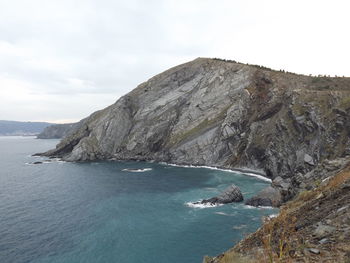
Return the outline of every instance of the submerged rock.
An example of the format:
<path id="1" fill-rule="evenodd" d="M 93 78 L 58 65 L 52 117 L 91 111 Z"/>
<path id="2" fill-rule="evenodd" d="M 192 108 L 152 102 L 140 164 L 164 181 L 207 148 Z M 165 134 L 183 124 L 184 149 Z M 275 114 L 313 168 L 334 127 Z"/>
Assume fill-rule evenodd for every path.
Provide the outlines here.
<path id="1" fill-rule="evenodd" d="M 225 204 L 235 202 L 240 202 L 244 199 L 242 194 L 240 190 L 236 185 L 232 184 L 232 185 L 225 189 L 224 192 L 217 196 L 212 198 L 203 200 L 199 202 L 194 203 L 197 204 L 213 204 L 211 205 L 220 204 Z"/>

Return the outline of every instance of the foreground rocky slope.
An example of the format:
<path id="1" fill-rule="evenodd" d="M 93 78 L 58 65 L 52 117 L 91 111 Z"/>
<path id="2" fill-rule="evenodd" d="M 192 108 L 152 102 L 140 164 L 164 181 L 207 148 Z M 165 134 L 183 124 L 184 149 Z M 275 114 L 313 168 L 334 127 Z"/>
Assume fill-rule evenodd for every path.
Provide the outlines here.
<path id="1" fill-rule="evenodd" d="M 334 169 L 332 164 L 326 163 L 319 167 L 315 172 L 322 170 L 326 176 L 322 181 L 318 182 L 314 189 L 302 191 L 294 200 L 289 202 L 281 208 L 280 213 L 276 218 L 268 219 L 262 227 L 256 232 L 250 235 L 230 250 L 214 258 L 205 257 L 204 262 L 209 263 L 243 262 L 247 263 L 282 262 L 315 262 L 346 263 L 350 261 L 350 158 L 345 158 L 336 160 L 343 168 L 335 174 L 332 172 L 327 172 L 327 168 Z"/>
<path id="2" fill-rule="evenodd" d="M 229 168 L 236 167 L 246 167 L 264 171 L 269 178 L 280 177 L 284 180 L 311 171 L 321 160 L 332 159 L 350 154 L 350 78 L 312 77 L 274 71 L 268 69 L 215 59 L 199 58 L 191 62 L 175 67 L 160 74 L 143 83 L 109 107 L 94 113 L 86 119 L 80 122 L 80 128 L 62 140 L 55 149 L 44 154 L 51 156 L 60 157 L 68 161 L 84 161 L 115 158 L 119 159 L 152 160 L 183 164 L 192 164 L 218 166 Z"/>

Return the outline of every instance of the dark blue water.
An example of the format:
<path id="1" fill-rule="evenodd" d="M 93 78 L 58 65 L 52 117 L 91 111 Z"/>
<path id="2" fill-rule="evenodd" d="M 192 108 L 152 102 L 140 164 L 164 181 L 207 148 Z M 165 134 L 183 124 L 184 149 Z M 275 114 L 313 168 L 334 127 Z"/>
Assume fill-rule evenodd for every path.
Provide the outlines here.
<path id="1" fill-rule="evenodd" d="M 277 212 L 275 210 L 250 208 L 240 204 L 235 204 L 203 209 L 188 207 L 184 203 L 214 196 L 232 183 L 239 185 L 246 199 L 268 183 L 250 176 L 201 168 L 183 168 L 151 163 L 135 162 L 66 163 L 55 162 L 33 165 L 27 164 L 41 159 L 29 156 L 33 153 L 44 151 L 55 146 L 57 140 L 38 140 L 31 138 L 9 137 L 0 137 L 0 263 L 16 262 L 55 263 L 96 263 L 103 262 L 136 263 L 179 262 L 184 263 L 201 262 L 204 255 L 215 255 L 224 251 L 231 247 L 245 235 L 257 229 L 261 225 L 261 216 Z M 121 171 L 126 168 L 152 168 L 151 171 L 138 173 Z"/>

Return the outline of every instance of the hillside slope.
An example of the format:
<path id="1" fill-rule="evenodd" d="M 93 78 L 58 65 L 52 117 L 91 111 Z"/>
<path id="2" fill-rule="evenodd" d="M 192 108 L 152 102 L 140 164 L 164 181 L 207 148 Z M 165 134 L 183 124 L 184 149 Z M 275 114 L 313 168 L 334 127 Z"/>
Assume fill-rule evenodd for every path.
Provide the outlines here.
<path id="1" fill-rule="evenodd" d="M 29 135 L 34 135 L 38 134 L 44 130 L 47 126 L 52 125 L 52 123 L 42 122 L 24 122 L 16 121 L 0 120 L 0 135 L 5 136 Z"/>
<path id="2" fill-rule="evenodd" d="M 268 219 L 260 229 L 247 237 L 230 250 L 214 258 L 205 257 L 203 263 L 226 263 L 230 262 L 241 263 L 287 262 L 334 263 L 345 263 L 350 262 L 350 206 L 349 202 L 350 196 L 350 158 L 336 160 L 343 163 L 344 167 L 334 175 L 331 172 L 318 186 L 311 190 L 300 193 L 297 198 L 289 202 L 281 208 L 280 213 L 276 218 Z"/>
<path id="3" fill-rule="evenodd" d="M 66 136 L 77 127 L 77 124 L 75 123 L 68 123 L 66 124 L 57 124 L 51 125 L 47 127 L 39 134 L 37 136 L 38 139 L 58 139 L 62 138 Z"/>
<path id="4" fill-rule="evenodd" d="M 287 179 L 299 174 L 304 174 L 323 160 L 350 155 L 350 78 L 311 77 L 275 71 L 248 65 L 214 59 L 199 58 L 193 61 L 170 69 L 152 78 L 121 98 L 114 104 L 100 111 L 94 113 L 80 123 L 81 127 L 61 141 L 54 150 L 49 151 L 44 155 L 60 157 L 68 161 L 86 161 L 102 159 L 154 160 L 182 164 L 194 164 L 227 167 L 246 167 L 264 171 L 269 178 L 281 177 Z"/>

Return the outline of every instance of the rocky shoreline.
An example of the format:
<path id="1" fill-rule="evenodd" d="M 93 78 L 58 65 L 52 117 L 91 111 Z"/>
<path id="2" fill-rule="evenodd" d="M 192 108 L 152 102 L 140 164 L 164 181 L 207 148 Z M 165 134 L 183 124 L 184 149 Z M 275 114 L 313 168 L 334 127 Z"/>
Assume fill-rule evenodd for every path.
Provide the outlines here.
<path id="1" fill-rule="evenodd" d="M 61 158 L 65 161 L 127 160 L 153 161 L 187 165 L 217 167 L 230 170 L 239 167 L 260 171 L 272 182 L 270 186 L 245 203 L 256 206 L 269 205 L 278 207 L 292 200 L 305 191 L 312 191 L 345 168 L 350 151 L 350 78 L 330 77 L 314 77 L 282 72 L 235 62 L 216 59 L 199 58 L 195 60 L 170 69 L 148 80 L 110 106 L 94 113 L 77 124 L 76 128 L 65 137 L 56 148 L 40 155 Z"/>
<path id="2" fill-rule="evenodd" d="M 327 262 L 331 263 L 338 262 L 345 263 L 350 261 L 350 205 L 349 201 L 350 197 L 350 157 L 334 160 L 315 169 L 312 173 L 324 171 L 324 179 L 319 182 L 313 182 L 316 184 L 308 190 L 302 191 L 292 200 L 284 204 L 281 208 L 278 216 L 271 219 L 266 219 L 262 227 L 248 236 L 231 249 L 215 258 L 205 257 L 203 263 L 243 262 L 248 263 L 273 262 Z M 333 166 L 334 162 L 343 164 L 341 168 L 333 170 Z"/>

